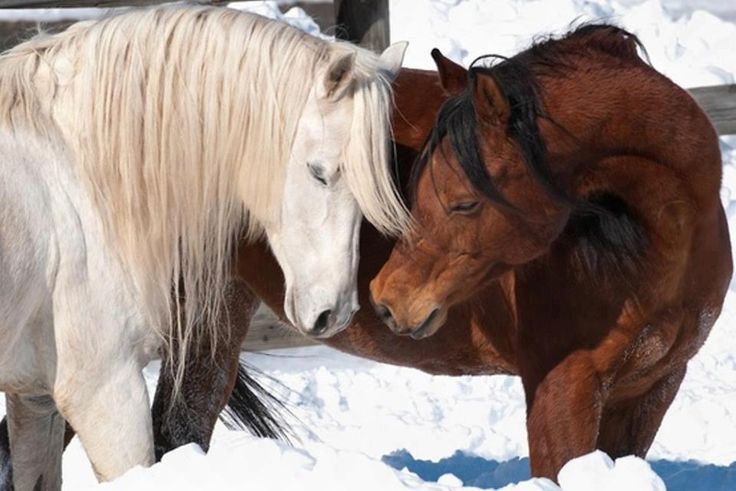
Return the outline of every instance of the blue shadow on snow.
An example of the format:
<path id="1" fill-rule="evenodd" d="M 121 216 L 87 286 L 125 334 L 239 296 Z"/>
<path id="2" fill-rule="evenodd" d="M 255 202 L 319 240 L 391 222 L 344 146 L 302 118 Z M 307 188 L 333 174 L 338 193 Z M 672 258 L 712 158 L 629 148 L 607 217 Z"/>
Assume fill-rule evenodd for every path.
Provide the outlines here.
<path id="1" fill-rule="evenodd" d="M 418 460 L 405 450 L 398 450 L 382 458 L 383 462 L 399 470 L 406 468 L 426 481 L 435 481 L 444 474 L 450 473 L 456 476 L 467 486 L 473 486 L 481 488 L 496 488 L 529 479 L 530 475 L 527 458 L 517 458 L 502 462 L 464 454 L 458 450 L 453 456 L 435 462 Z M 649 461 L 655 471 L 664 481 L 669 491 L 731 491 L 736 490 L 736 461 L 729 466 L 719 466 L 707 464 L 700 464 L 692 461 L 676 462 L 661 460 Z"/>

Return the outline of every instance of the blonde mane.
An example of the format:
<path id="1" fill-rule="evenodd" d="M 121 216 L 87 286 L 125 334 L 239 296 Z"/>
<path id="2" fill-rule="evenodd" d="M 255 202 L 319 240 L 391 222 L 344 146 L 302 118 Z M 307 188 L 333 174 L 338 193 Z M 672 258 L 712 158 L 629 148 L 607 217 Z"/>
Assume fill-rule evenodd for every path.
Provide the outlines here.
<path id="1" fill-rule="evenodd" d="M 278 219 L 285 172 L 299 118 L 321 70 L 336 52 L 356 52 L 353 121 L 350 141 L 345 151 L 344 171 L 350 187 L 367 219 L 387 233 L 400 233 L 408 218 L 390 175 L 389 154 L 391 91 L 381 71 L 377 56 L 348 44 L 325 42 L 282 23 L 229 9 L 195 6 L 171 6 L 136 10 L 100 20 L 82 22 L 57 35 L 41 35 L 0 55 L 0 125 L 11 131 L 28 130 L 62 142 L 72 156 L 72 166 L 86 185 L 112 247 L 129 270 L 137 300 L 166 343 L 176 337 L 178 382 L 198 324 L 213 328 L 220 312 L 234 245 L 244 231 L 250 239 L 259 235 L 265 222 Z M 178 292 L 185 293 L 186 302 L 179 301 Z"/>

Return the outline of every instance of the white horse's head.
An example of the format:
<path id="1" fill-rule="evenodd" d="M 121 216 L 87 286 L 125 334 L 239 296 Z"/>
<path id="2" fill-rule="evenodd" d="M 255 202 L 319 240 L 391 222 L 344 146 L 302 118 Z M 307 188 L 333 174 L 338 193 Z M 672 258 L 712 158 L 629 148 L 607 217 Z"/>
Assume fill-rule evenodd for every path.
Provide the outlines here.
<path id="1" fill-rule="evenodd" d="M 106 233 L 106 242 L 130 272 L 131 288 L 146 319 L 179 345 L 177 375 L 179 382 L 188 350 L 203 325 L 215 330 L 224 308 L 223 300 L 235 244 L 243 231 L 251 240 L 265 232 L 288 283 L 285 309 L 290 320 L 305 333 L 326 337 L 346 326 L 357 307 L 358 234 L 362 215 L 382 232 L 400 233 L 410 219 L 392 180 L 389 146 L 392 105 L 390 81 L 399 70 L 405 45 L 394 46 L 380 56 L 352 45 L 315 38 L 286 24 L 228 9 L 188 6 L 136 10 L 92 23 L 81 23 L 63 33 L 34 39 L 4 55 L 0 82 L 14 90 L 0 91 L 0 123 L 4 120 L 51 134 L 59 130 Z M 172 286 L 186 294 L 186 303 L 176 298 L 171 310 Z M 40 108 L 50 108 L 49 114 L 39 118 Z"/>
<path id="2" fill-rule="evenodd" d="M 316 337 L 330 337 L 345 328 L 358 308 L 357 279 L 359 234 L 363 212 L 372 221 L 385 230 L 390 230 L 392 218 L 380 215 L 402 212 L 390 201 L 397 199 L 391 183 L 386 148 L 368 148 L 372 146 L 387 147 L 389 135 L 390 98 L 376 98 L 377 83 L 385 84 L 399 72 L 406 45 L 402 43 L 391 46 L 378 58 L 382 80 L 367 83 L 356 80 L 356 51 L 337 52 L 329 61 L 312 89 L 299 122 L 286 171 L 282 205 L 278 220 L 265 226 L 267 236 L 275 256 L 283 271 L 286 283 L 285 312 L 290 321 L 304 333 Z M 365 186 L 384 187 L 384 191 L 360 189 Z M 401 217 L 394 217 L 393 225 L 401 221 Z M 389 107 L 369 107 L 386 103 Z M 376 118 L 377 112 L 384 112 L 383 117 Z M 385 125 L 378 128 L 370 125 Z"/>

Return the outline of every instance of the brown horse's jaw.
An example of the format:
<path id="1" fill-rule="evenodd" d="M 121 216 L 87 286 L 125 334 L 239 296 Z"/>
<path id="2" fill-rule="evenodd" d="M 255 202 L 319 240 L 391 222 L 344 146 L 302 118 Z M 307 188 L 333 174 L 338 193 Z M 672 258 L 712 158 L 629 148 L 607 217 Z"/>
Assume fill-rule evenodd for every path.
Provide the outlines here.
<path id="1" fill-rule="evenodd" d="M 408 336 L 416 340 L 423 339 L 432 335 L 445 323 L 447 316 L 447 310 L 443 307 L 435 307 L 431 309 L 425 319 L 417 325 L 409 325 L 408 323 L 399 321 L 395 316 L 392 310 L 386 303 L 380 302 L 376 302 L 371 295 L 371 303 L 378 316 L 389 328 L 395 334 L 401 336 Z"/>
<path id="2" fill-rule="evenodd" d="M 412 339 L 417 340 L 428 338 L 437 332 L 444 324 L 447 318 L 447 310 L 443 307 L 436 307 L 430 314 L 421 326 L 407 333 Z"/>

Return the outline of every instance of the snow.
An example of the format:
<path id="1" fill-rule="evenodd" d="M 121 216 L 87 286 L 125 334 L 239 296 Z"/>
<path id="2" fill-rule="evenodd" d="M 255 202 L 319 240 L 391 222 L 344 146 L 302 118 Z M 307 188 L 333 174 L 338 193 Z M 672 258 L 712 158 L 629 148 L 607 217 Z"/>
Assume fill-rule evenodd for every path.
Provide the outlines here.
<path id="1" fill-rule="evenodd" d="M 435 483 L 424 482 L 414 474 L 397 471 L 363 454 L 333 449 L 325 445 L 307 446 L 306 450 L 295 449 L 274 441 L 255 438 L 232 432 L 220 440 L 206 456 L 195 444 L 181 447 L 164 456 L 163 460 L 149 469 L 135 468 L 116 481 L 98 486 L 103 491 L 131 490 L 158 490 L 164 486 L 183 491 L 208 489 L 231 490 L 248 488 L 263 491 L 280 491 L 285 490 L 318 491 L 329 489 L 359 491 L 439 490 L 467 491 L 480 489 L 473 487 L 464 487 L 462 481 L 452 474 L 445 474 Z M 646 491 L 665 491 L 664 484 L 645 461 L 632 457 L 624 457 L 613 462 L 607 455 L 598 451 L 568 462 L 559 474 L 560 487 L 547 479 L 534 479 L 500 488 L 506 491 L 616 491 L 627 489 Z"/>
<path id="2" fill-rule="evenodd" d="M 650 489 L 654 491 L 665 491 L 664 483 L 649 467 L 643 460 L 633 457 L 623 457 L 613 462 L 604 452 L 597 451 L 572 461 L 562 468 L 558 476 L 560 487 L 566 491 L 617 491 L 632 489 Z"/>
<path id="3" fill-rule="evenodd" d="M 7 22 L 36 22 L 40 23 L 51 22 L 55 22 L 67 20 L 80 20 L 95 19 L 114 12 L 119 9 L 87 8 L 58 8 L 56 9 L 3 9 L 0 13 L 0 20 Z"/>
<path id="4" fill-rule="evenodd" d="M 683 87 L 733 83 L 736 70 L 736 57 L 732 52 L 736 37 L 736 24 L 728 22 L 705 10 L 694 10 L 674 20 L 663 4 L 656 0 L 618 2 L 614 0 L 587 1 L 583 0 L 528 1 L 512 0 L 497 2 L 446 0 L 432 0 L 426 9 L 417 9 L 415 0 L 393 0 L 390 5 L 391 13 L 391 40 L 410 40 L 404 65 L 419 68 L 434 68 L 429 52 L 436 46 L 448 57 L 467 66 L 478 56 L 492 53 L 507 56 L 512 55 L 528 46 L 534 37 L 539 35 L 564 33 L 573 25 L 588 21 L 604 21 L 622 26 L 638 35 L 646 48 L 653 65 Z M 462 26 L 461 34 L 457 26 Z"/>
<path id="5" fill-rule="evenodd" d="M 558 475 L 560 486 L 543 479 L 528 480 L 524 397 L 519 379 L 508 376 L 444 377 L 363 360 L 322 347 L 247 354 L 247 359 L 272 378 L 263 381 L 286 401 L 295 435 L 295 447 L 229 430 L 218 423 L 208 455 L 192 444 L 173 451 L 151 469 L 135 468 L 114 482 L 98 485 L 78 439 L 73 440 L 64 457 L 64 489 L 145 489 L 365 490 L 442 490 L 497 489 L 520 491 L 637 490 L 664 491 L 664 484 L 644 461 L 630 456 L 613 461 L 599 451 L 569 462 Z M 635 32 L 645 44 L 654 66 L 685 87 L 735 82 L 736 8 L 718 0 L 683 1 L 633 0 L 550 0 L 544 1 L 488 0 L 391 0 L 391 39 L 410 41 L 405 66 L 432 68 L 429 50 L 434 47 L 467 66 L 478 55 L 490 53 L 509 55 L 527 46 L 535 34 L 564 32 L 571 24 L 594 19 L 613 22 Z M 691 361 L 686 379 L 665 418 L 648 457 L 673 489 L 716 488 L 704 479 L 720 469 L 706 464 L 726 466 L 736 461 L 736 286 L 732 286 L 721 316 L 701 352 Z M 722 200 L 729 218 L 732 237 L 736 237 L 736 137 L 722 138 L 724 169 Z M 287 21 L 316 35 L 318 26 L 299 7 L 282 14 L 275 2 L 241 2 L 230 5 Z M 1 11 L 2 18 L 55 20 L 66 17 L 66 11 L 52 10 L 40 12 Z M 158 365 L 154 363 L 144 371 L 151 391 L 155 384 Z M 85 18 L 99 15 L 106 10 L 81 9 L 73 16 Z"/>

